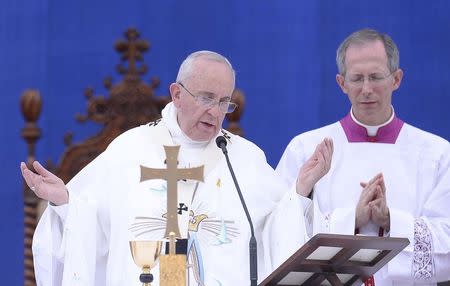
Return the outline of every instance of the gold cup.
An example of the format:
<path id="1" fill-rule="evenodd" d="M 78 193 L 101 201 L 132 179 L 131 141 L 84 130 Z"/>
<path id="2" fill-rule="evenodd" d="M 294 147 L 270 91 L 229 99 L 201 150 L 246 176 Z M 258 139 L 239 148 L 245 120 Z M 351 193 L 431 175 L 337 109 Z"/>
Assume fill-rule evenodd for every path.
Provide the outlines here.
<path id="1" fill-rule="evenodd" d="M 142 273 L 140 276 L 140 280 L 143 284 L 143 286 L 152 286 L 150 284 L 153 280 L 153 276 L 149 270 L 155 266 L 160 255 L 162 246 L 162 241 L 148 241 L 144 240 L 140 241 L 129 241 L 130 248 L 133 259 L 136 265 L 142 268 Z"/>

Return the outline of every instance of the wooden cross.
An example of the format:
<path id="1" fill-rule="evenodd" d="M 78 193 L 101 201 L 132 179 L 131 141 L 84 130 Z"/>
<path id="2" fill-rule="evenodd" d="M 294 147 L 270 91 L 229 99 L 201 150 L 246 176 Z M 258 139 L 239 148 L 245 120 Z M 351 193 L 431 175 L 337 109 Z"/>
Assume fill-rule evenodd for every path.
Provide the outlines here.
<path id="1" fill-rule="evenodd" d="M 178 202 L 177 185 L 178 180 L 187 179 L 197 180 L 203 182 L 203 172 L 204 166 L 180 169 L 177 168 L 178 160 L 177 161 L 180 146 L 164 146 L 166 157 L 166 161 L 167 169 L 160 169 L 148 168 L 141 165 L 141 182 L 153 179 L 163 179 L 167 181 L 167 221 L 165 234 L 165 238 L 169 238 L 172 231 L 174 233 L 176 238 L 181 238 L 178 223 L 178 219 L 177 215 L 178 209 L 177 204 Z"/>

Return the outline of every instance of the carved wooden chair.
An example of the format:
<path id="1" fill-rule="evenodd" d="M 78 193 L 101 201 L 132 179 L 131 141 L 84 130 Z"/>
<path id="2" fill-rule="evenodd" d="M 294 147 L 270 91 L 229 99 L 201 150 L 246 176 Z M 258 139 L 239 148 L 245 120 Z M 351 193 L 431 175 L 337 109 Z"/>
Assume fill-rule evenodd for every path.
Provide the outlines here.
<path id="1" fill-rule="evenodd" d="M 170 101 L 170 96 L 154 96 L 154 91 L 159 85 L 158 78 L 152 78 L 149 84 L 143 81 L 141 77 L 147 72 L 147 67 L 143 62 L 142 54 L 148 50 L 150 45 L 148 41 L 141 39 L 139 33 L 136 29 L 130 28 L 125 33 L 125 40 L 116 41 L 115 48 L 121 56 L 121 62 L 117 68 L 118 73 L 122 75 L 124 79 L 113 85 L 111 78 L 104 79 L 104 85 L 109 91 L 109 97 L 95 96 L 93 88 L 87 88 L 84 93 L 88 101 L 87 115 L 77 115 L 76 119 L 80 122 L 91 121 L 104 125 L 103 129 L 97 134 L 80 143 L 72 144 L 72 133 L 65 134 L 64 141 L 67 146 L 58 165 L 54 165 L 48 162 L 47 166 L 66 183 L 85 166 L 106 149 L 110 142 L 120 134 L 129 129 L 158 119 L 164 106 Z M 24 247 L 24 285 L 35 286 L 33 262 L 31 247 L 33 234 L 40 214 L 40 200 L 24 184 L 24 209 L 25 219 L 24 226 L 25 230 Z M 21 108 L 26 124 L 22 131 L 22 135 L 28 146 L 27 166 L 31 167 L 31 163 L 35 160 L 35 145 L 41 134 L 37 121 L 41 112 L 42 102 L 38 90 L 26 90 L 21 97 Z M 233 95 L 233 99 L 239 106 L 233 113 L 227 114 L 228 130 L 239 135 L 243 135 L 239 122 L 242 115 L 245 103 L 243 93 L 236 88 Z"/>

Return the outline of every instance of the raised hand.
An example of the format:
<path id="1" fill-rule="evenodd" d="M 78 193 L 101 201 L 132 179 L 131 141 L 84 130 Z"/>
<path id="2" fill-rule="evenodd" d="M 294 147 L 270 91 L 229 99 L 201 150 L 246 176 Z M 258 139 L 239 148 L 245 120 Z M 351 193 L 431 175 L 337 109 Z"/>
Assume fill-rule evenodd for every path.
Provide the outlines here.
<path id="1" fill-rule="evenodd" d="M 28 168 L 24 162 L 21 162 L 20 168 L 21 168 L 22 175 L 29 188 L 40 198 L 48 201 L 56 205 L 60 205 L 68 203 L 68 194 L 67 189 L 63 181 L 58 177 L 43 167 L 38 161 L 33 161 L 33 167 L 36 171 L 36 174 Z"/>
<path id="2" fill-rule="evenodd" d="M 299 194 L 306 197 L 308 197 L 314 186 L 323 176 L 327 174 L 330 169 L 332 158 L 334 148 L 332 139 L 326 137 L 321 143 L 317 145 L 315 150 L 311 157 L 308 159 L 300 169 L 297 179 L 296 191 Z"/>

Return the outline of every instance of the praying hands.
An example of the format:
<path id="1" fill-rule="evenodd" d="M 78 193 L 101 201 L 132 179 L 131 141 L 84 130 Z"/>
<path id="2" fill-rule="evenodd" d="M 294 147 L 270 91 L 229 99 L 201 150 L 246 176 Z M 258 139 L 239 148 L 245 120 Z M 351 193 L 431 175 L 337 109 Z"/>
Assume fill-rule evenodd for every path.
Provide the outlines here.
<path id="1" fill-rule="evenodd" d="M 379 173 L 367 183 L 361 182 L 360 184 L 363 189 L 356 208 L 355 223 L 355 227 L 359 228 L 365 225 L 372 220 L 377 225 L 383 228 L 388 233 L 390 229 L 390 220 L 389 209 L 386 202 L 386 189 L 382 173 Z"/>

